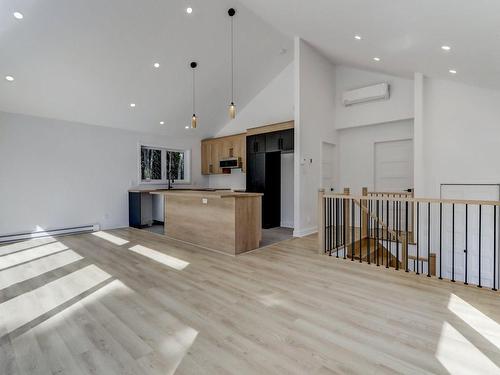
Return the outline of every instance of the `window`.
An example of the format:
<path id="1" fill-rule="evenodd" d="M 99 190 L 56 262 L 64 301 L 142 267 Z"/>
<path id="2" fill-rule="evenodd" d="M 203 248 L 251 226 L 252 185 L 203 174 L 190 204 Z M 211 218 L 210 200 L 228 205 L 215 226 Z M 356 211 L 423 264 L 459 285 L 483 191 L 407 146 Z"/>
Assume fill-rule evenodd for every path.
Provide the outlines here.
<path id="1" fill-rule="evenodd" d="M 140 145 L 140 166 L 139 174 L 141 183 L 146 184 L 160 184 L 167 183 L 169 178 L 175 183 L 180 184 L 186 184 L 190 183 L 190 155 L 189 150 L 175 150 L 152 146 Z"/>
<path id="2" fill-rule="evenodd" d="M 143 146 L 141 149 L 141 180 L 162 180 L 162 160 L 161 156 L 162 150 L 149 148 Z"/>

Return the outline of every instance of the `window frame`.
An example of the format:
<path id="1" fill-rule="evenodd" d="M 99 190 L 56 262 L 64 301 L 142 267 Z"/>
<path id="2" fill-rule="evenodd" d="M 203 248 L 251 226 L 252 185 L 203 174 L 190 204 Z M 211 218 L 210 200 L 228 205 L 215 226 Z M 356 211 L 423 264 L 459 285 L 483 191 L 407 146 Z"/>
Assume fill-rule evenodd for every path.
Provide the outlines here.
<path id="1" fill-rule="evenodd" d="M 172 183 L 175 185 L 187 185 L 191 183 L 191 149 L 180 149 L 140 142 L 137 148 L 137 165 L 138 181 L 139 185 L 151 185 L 168 184 L 167 175 L 167 152 L 180 152 L 184 153 L 184 180 L 176 180 Z M 141 151 L 143 147 L 161 151 L 161 180 L 142 180 L 142 165 L 141 161 L 142 155 Z"/>

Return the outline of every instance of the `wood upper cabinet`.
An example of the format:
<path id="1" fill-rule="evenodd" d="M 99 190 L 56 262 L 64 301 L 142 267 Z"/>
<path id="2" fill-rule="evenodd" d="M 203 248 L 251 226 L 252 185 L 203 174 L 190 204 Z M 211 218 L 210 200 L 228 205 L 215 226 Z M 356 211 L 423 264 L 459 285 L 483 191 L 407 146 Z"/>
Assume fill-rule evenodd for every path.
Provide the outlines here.
<path id="1" fill-rule="evenodd" d="M 220 160 L 232 157 L 240 158 L 242 162 L 242 168 L 244 172 L 246 169 L 246 138 L 245 134 L 238 134 L 238 135 L 202 140 L 201 145 L 201 170 L 203 175 L 216 174 L 222 174 L 223 172 L 219 165 Z"/>
<path id="2" fill-rule="evenodd" d="M 293 135 L 294 121 L 285 122 L 248 129 L 246 133 L 238 134 L 224 137 L 202 140 L 201 145 L 201 170 L 203 175 L 218 174 L 222 174 L 223 172 L 219 165 L 220 160 L 231 157 L 240 158 L 243 172 L 247 172 L 247 150 L 249 155 L 276 151 L 287 152 L 293 151 Z"/>
<path id="3" fill-rule="evenodd" d="M 201 174 L 206 175 L 210 174 L 211 148 L 211 142 L 207 141 L 202 141 L 201 144 Z"/>

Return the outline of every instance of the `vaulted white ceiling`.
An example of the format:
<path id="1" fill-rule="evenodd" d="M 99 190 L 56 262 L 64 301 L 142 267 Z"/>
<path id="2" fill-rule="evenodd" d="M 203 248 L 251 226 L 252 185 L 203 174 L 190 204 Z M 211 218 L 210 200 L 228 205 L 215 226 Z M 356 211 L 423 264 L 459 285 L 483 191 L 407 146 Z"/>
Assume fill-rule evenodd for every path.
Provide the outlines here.
<path id="1" fill-rule="evenodd" d="M 334 62 L 409 77 L 415 72 L 421 72 L 429 76 L 456 80 L 475 85 L 500 89 L 500 1 L 494 0 L 276 0 L 246 0 L 245 5 L 282 31 L 290 36 L 298 35 L 320 50 Z M 451 46 L 451 51 L 445 52 L 440 49 L 442 45 Z M 449 69 L 457 70 L 458 74 L 450 76 Z M 360 35 L 362 40 L 355 40 L 354 35 Z M 382 61 L 374 62 L 373 57 L 379 57 Z"/>
<path id="2" fill-rule="evenodd" d="M 227 9 L 234 6 L 238 12 L 235 21 L 236 56 L 235 61 L 235 100 L 240 109 L 248 102 L 293 59 L 293 40 L 279 32 L 236 1 L 221 0 L 4 0 L 0 2 L 0 110 L 140 131 L 177 135 L 195 134 L 201 137 L 211 135 L 228 122 L 227 108 L 230 97 L 230 66 L 229 37 L 230 24 Z M 198 130 L 185 130 L 192 114 L 192 72 L 188 65 L 193 59 L 199 63 L 196 75 Z M 21 21 L 12 16 L 14 11 L 20 11 L 25 16 Z M 15 82 L 8 82 L 3 78 L 7 75 L 14 76 Z M 189 15 L 185 11 L 188 6 L 193 8 L 193 13 Z M 161 63 L 159 69 L 152 68 L 155 62 Z M 130 108 L 130 103 L 136 103 L 136 108 Z"/>

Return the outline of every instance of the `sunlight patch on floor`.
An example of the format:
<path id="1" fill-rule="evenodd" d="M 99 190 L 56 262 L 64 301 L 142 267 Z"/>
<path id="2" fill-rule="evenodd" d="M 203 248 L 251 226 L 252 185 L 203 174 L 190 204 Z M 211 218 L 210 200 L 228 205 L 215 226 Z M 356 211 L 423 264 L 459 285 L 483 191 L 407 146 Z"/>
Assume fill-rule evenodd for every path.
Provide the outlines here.
<path id="1" fill-rule="evenodd" d="M 35 319 L 85 292 L 103 282 L 111 278 L 111 276 L 95 265 L 90 265 L 85 267 L 35 289 L 0 304 L 0 327 L 5 327 L 7 334 L 29 323 Z"/>
<path id="2" fill-rule="evenodd" d="M 51 243 L 57 241 L 52 237 L 45 237 L 43 238 L 33 239 L 25 241 L 12 243 L 7 245 L 0 246 L 0 257 L 12 253 L 37 247 L 43 245 Z"/>
<path id="3" fill-rule="evenodd" d="M 155 250 L 149 248 L 141 245 L 136 245 L 128 249 L 136 253 L 149 258 L 164 265 L 177 270 L 182 270 L 186 268 L 189 264 L 189 262 L 184 261 L 175 257 L 173 257 Z"/>
<path id="4" fill-rule="evenodd" d="M 199 332 L 189 326 L 176 332 L 162 343 L 160 350 L 163 359 L 169 366 L 168 373 L 174 373 L 177 368 L 188 351 L 193 344 Z"/>
<path id="5" fill-rule="evenodd" d="M 14 253 L 0 257 L 0 270 L 15 266 L 39 258 L 68 249 L 69 248 L 60 242 L 55 242 L 25 250 Z"/>
<path id="6" fill-rule="evenodd" d="M 67 250 L 56 254 L 51 255 L 0 271 L 0 290 L 4 289 L 15 284 L 22 282 L 67 265 L 80 260 L 84 258 L 72 250 Z"/>
<path id="7" fill-rule="evenodd" d="M 436 353 L 436 357 L 451 375 L 476 374 L 499 374 L 500 370 L 494 363 L 473 344 L 449 323 L 444 321 L 442 328 Z"/>
<path id="8" fill-rule="evenodd" d="M 264 305 L 270 307 L 286 305 L 285 301 L 277 297 L 277 294 L 268 294 L 264 295 L 258 296 L 258 300 Z"/>
<path id="9" fill-rule="evenodd" d="M 467 302 L 454 294 L 451 294 L 447 308 L 455 314 L 492 344 L 497 348 L 500 349 L 500 325 L 495 321 Z"/>
<path id="10" fill-rule="evenodd" d="M 121 238 L 119 237 L 106 232 L 100 231 L 98 232 L 93 232 L 92 235 L 93 235 L 100 238 L 110 242 L 116 245 L 120 246 L 128 243 L 130 241 Z"/>

